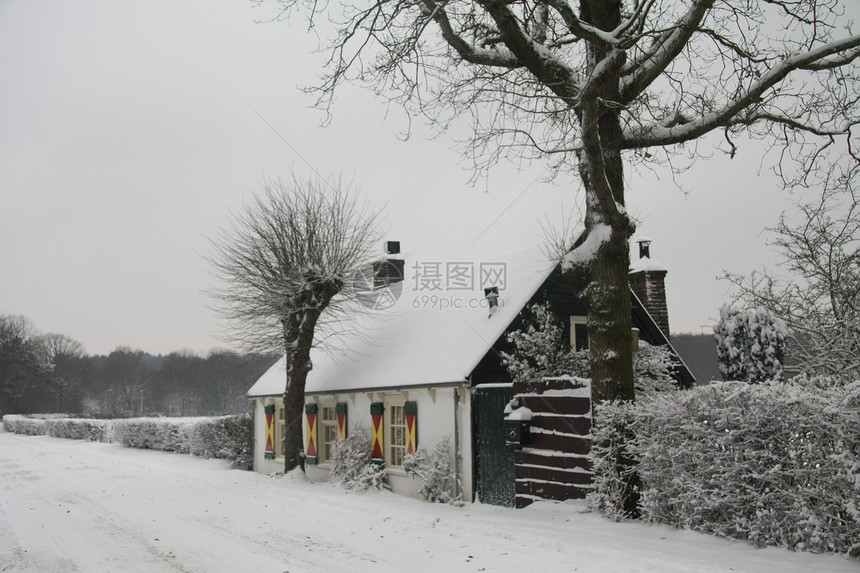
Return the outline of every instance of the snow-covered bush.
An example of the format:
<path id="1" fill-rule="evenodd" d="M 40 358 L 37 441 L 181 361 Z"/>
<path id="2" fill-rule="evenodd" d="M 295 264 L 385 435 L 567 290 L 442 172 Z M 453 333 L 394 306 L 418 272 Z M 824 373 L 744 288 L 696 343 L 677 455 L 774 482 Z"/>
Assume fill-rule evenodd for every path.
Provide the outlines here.
<path id="1" fill-rule="evenodd" d="M 629 427 L 636 416 L 635 403 L 619 400 L 593 404 L 593 419 L 591 452 L 594 489 L 587 496 L 586 500 L 589 507 L 616 521 L 639 517 L 638 507 L 639 491 L 638 477 L 626 445 L 632 440 L 634 434 Z"/>
<path id="2" fill-rule="evenodd" d="M 422 487 L 419 493 L 426 501 L 459 505 L 462 501 L 460 496 L 456 492 L 456 478 L 452 470 L 450 460 L 450 447 L 447 438 L 438 442 L 430 453 L 421 445 L 415 454 L 409 454 L 405 456 L 403 467 L 406 472 L 414 478 L 421 479 Z"/>
<path id="3" fill-rule="evenodd" d="M 763 307 L 741 310 L 723 305 L 720 309 L 720 318 L 714 329 L 719 369 L 725 380 L 734 381 L 762 382 L 769 380 L 778 380 L 782 378 L 786 337 L 788 333 L 785 322 Z"/>
<path id="4" fill-rule="evenodd" d="M 378 489 L 386 485 L 386 475 L 383 466 L 371 461 L 371 440 L 366 429 L 362 425 L 355 424 L 346 439 L 338 440 L 333 450 L 329 478 L 330 483 L 338 484 L 349 490 L 363 491 L 371 487 Z"/>
<path id="5" fill-rule="evenodd" d="M 17 434 L 34 435 L 45 435 L 45 419 L 33 418 L 21 415 L 8 414 L 3 416 L 3 423 L 6 430 Z"/>
<path id="6" fill-rule="evenodd" d="M 616 431 L 600 427 L 621 422 L 631 435 L 626 442 L 627 453 L 637 464 L 641 514 L 643 519 L 745 540 L 758 544 L 814 551 L 850 552 L 860 549 L 860 382 L 848 386 L 814 391 L 792 383 L 766 383 L 758 385 L 726 381 L 680 393 L 657 393 L 630 405 L 604 404 L 595 416 L 595 437 Z M 612 466 L 613 448 L 593 448 L 595 472 Z M 612 493 L 623 488 L 605 487 L 602 507 L 617 508 L 621 502 Z M 597 483 L 612 483 L 612 477 L 597 476 Z"/>
<path id="7" fill-rule="evenodd" d="M 583 369 L 587 374 L 588 368 L 588 358 L 586 353 L 571 353 L 569 343 L 565 345 L 562 326 L 551 309 L 548 303 L 533 305 L 522 313 L 523 325 L 521 329 L 507 334 L 505 339 L 515 347 L 511 354 L 501 352 L 506 367 L 515 381 L 525 381 L 537 379 L 543 376 L 553 376 L 566 374 L 579 375 Z"/>
<path id="8" fill-rule="evenodd" d="M 841 387 L 850 381 L 841 376 L 829 375 L 818 375 L 805 373 L 801 373 L 791 379 L 791 383 L 811 390 L 828 390 L 838 386 Z"/>
<path id="9" fill-rule="evenodd" d="M 506 338 L 514 347 L 513 353 L 501 353 L 506 367 L 514 381 L 522 382 L 555 376 L 590 377 L 590 355 L 588 350 L 572 352 L 561 325 L 549 305 L 549 303 L 532 305 L 523 315 L 523 328 L 508 334 Z M 634 384 L 637 394 L 678 389 L 672 374 L 676 366 L 674 355 L 664 346 L 653 346 L 644 341 L 639 342 L 639 351 L 633 354 Z"/>
<path id="10" fill-rule="evenodd" d="M 61 419 L 51 419 L 45 421 L 45 433 L 50 436 L 71 439 L 77 439 L 102 442 L 110 440 L 106 437 L 106 429 L 109 434 L 110 422 L 106 420 L 69 418 L 63 418 Z"/>
<path id="11" fill-rule="evenodd" d="M 633 353 L 634 385 L 637 396 L 655 392 L 678 390 L 678 382 L 674 379 L 672 374 L 677 365 L 677 359 L 669 350 L 667 346 L 654 346 L 644 341 L 639 341 L 639 351 Z"/>

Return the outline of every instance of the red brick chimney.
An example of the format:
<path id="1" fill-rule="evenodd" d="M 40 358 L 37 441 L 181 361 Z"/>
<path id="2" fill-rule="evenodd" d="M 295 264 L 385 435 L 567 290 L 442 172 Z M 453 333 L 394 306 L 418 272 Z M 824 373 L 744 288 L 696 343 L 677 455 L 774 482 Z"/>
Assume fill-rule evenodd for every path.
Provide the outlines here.
<path id="1" fill-rule="evenodd" d="M 657 262 L 650 258 L 650 249 L 651 239 L 642 237 L 636 241 L 639 245 L 639 259 L 632 263 L 629 276 L 629 280 L 631 288 L 666 337 L 670 338 L 669 322 L 665 288 L 665 278 L 668 270 Z"/>

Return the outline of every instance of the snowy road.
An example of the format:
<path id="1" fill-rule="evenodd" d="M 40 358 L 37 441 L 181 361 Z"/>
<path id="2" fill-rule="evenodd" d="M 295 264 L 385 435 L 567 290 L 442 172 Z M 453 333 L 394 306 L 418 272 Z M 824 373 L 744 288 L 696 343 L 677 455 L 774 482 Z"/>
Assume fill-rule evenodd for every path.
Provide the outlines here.
<path id="1" fill-rule="evenodd" d="M 538 504 L 522 511 L 470 504 L 463 508 L 428 504 L 382 492 L 355 495 L 325 484 L 310 484 L 298 477 L 277 478 L 229 469 L 224 462 L 158 452 L 134 450 L 113 445 L 9 434 L 0 429 L 0 572 L 242 572 L 435 571 L 505 571 L 670 572 L 777 571 L 781 573 L 857 571 L 857 564 L 836 557 L 793 553 L 775 549 L 762 550 L 698 534 L 632 523 L 614 524 L 593 515 L 581 514 L 574 505 Z"/>

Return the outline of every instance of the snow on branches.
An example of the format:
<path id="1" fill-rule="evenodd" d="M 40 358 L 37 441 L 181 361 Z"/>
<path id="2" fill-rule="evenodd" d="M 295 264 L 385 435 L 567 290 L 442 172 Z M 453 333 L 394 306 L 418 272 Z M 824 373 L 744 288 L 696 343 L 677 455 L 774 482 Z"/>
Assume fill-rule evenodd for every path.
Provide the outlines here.
<path id="1" fill-rule="evenodd" d="M 459 505 L 463 504 L 461 497 L 457 492 L 455 476 L 451 466 L 451 456 L 449 443 L 446 438 L 438 442 L 430 452 L 421 445 L 415 454 L 408 454 L 404 460 L 404 470 L 413 477 L 421 480 L 422 486 L 419 493 L 425 501 Z"/>
<path id="2" fill-rule="evenodd" d="M 780 265 L 788 274 L 781 276 L 768 269 L 745 276 L 727 273 L 724 277 L 736 287 L 736 300 L 750 307 L 764 306 L 784 320 L 788 327 L 788 354 L 790 367 L 811 378 L 825 376 L 834 383 L 849 383 L 860 379 L 860 204 L 854 178 L 858 173 L 851 172 L 831 177 L 815 200 L 799 204 L 796 218 L 781 217 L 776 227 L 767 230 L 775 234 L 771 242 L 781 255 Z"/>
<path id="3" fill-rule="evenodd" d="M 523 328 L 508 334 L 506 339 L 515 349 L 510 353 L 501 352 L 506 367 L 515 381 L 527 381 L 549 376 L 571 376 L 590 379 L 589 350 L 572 351 L 564 335 L 564 329 L 548 303 L 531 305 L 523 314 Z M 639 351 L 633 355 L 634 383 L 637 393 L 676 389 L 677 385 L 672 375 L 675 363 L 672 355 L 666 347 L 657 347 L 640 340 Z"/>
<path id="4" fill-rule="evenodd" d="M 379 489 L 385 486 L 386 474 L 382 465 L 373 463 L 371 459 L 371 440 L 366 429 L 357 423 L 346 438 L 337 441 L 332 456 L 329 482 L 340 485 L 346 490 L 362 491 L 372 488 Z"/>

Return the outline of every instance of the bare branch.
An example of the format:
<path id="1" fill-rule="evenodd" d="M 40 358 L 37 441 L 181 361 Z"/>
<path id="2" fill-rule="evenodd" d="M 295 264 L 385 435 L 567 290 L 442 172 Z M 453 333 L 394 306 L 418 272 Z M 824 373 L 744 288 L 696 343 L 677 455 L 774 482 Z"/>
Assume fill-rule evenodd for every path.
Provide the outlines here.
<path id="1" fill-rule="evenodd" d="M 352 279 L 368 263 L 379 236 L 376 227 L 379 217 L 338 179 L 301 181 L 294 176 L 288 180 L 266 181 L 246 205 L 243 212 L 233 215 L 229 226 L 220 229 L 217 239 L 212 241 L 213 254 L 209 258 L 219 282 L 210 292 L 217 304 L 216 309 L 232 328 L 233 338 L 250 351 L 282 351 L 294 342 L 295 332 L 288 332 L 286 341 L 284 328 L 293 320 L 301 321 L 301 314 L 308 311 L 325 312 L 319 326 L 325 331 L 329 323 L 336 323 L 355 300 Z"/>
<path id="2" fill-rule="evenodd" d="M 680 126 L 668 127 L 652 126 L 630 131 L 625 134 L 624 148 L 628 149 L 678 144 L 695 139 L 715 129 L 732 123 L 741 113 L 757 103 L 763 95 L 793 72 L 806 69 L 837 54 L 847 51 L 855 51 L 860 45 L 860 36 L 854 36 L 825 45 L 813 50 L 787 57 L 782 63 L 771 68 L 739 96 L 730 101 L 720 109 L 703 115 L 695 120 Z M 764 113 L 761 119 L 765 119 Z"/>
<path id="3" fill-rule="evenodd" d="M 635 72 L 626 77 L 621 83 L 619 101 L 624 102 L 631 102 L 653 83 L 667 68 L 670 64 L 683 50 L 714 3 L 714 0 L 698 0 L 693 2 L 689 9 L 669 31 L 664 32 L 642 57 L 635 60 L 630 66 Z"/>

